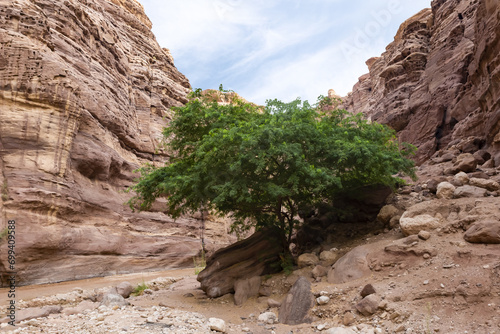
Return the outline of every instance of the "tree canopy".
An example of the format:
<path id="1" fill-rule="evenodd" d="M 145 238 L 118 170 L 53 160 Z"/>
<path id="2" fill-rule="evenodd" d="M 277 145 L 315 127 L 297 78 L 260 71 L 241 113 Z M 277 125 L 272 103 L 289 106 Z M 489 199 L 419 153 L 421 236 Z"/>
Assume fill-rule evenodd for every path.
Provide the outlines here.
<path id="1" fill-rule="evenodd" d="M 303 208 L 313 207 L 344 193 L 348 193 L 367 185 L 385 185 L 394 186 L 402 180 L 394 175 L 400 172 L 414 177 L 414 163 L 408 157 L 415 151 L 412 146 L 399 144 L 393 130 L 383 125 L 366 121 L 361 114 L 354 115 L 342 110 L 326 108 L 330 101 L 322 97 L 315 106 L 298 99 L 289 103 L 269 99 L 265 107 L 260 107 L 233 96 L 228 103 L 220 104 L 214 96 L 204 95 L 199 89 L 191 94 L 190 100 L 185 106 L 174 108 L 174 116 L 168 127 L 164 129 L 165 140 L 173 158 L 163 167 L 144 166 L 140 169 L 141 177 L 131 189 L 137 194 L 129 201 L 130 207 L 142 210 L 147 210 L 158 197 L 166 197 L 166 211 L 174 217 L 204 208 L 222 214 L 230 214 L 234 219 L 233 226 L 238 228 L 261 227 L 276 227 L 289 237 L 298 220 L 298 212 Z"/>

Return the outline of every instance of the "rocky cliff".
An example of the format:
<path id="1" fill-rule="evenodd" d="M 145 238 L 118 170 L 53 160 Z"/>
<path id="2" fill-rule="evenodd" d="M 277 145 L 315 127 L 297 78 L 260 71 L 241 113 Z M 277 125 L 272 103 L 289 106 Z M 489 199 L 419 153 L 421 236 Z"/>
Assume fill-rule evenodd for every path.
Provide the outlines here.
<path id="1" fill-rule="evenodd" d="M 362 112 L 375 121 L 387 124 L 398 131 L 401 140 L 412 143 L 419 148 L 417 159 L 421 163 L 449 144 L 468 137 L 474 137 L 476 149 L 485 147 L 495 155 L 495 164 L 500 166 L 500 2 L 493 0 L 433 0 L 431 9 L 425 9 L 402 24 L 393 41 L 381 56 L 368 60 L 369 73 L 361 77 L 345 101 L 346 109 Z"/>
<path id="2" fill-rule="evenodd" d="M 8 220 L 16 220 L 16 269 L 21 284 L 50 282 L 124 272 L 158 270 L 190 262 L 200 248 L 197 238 L 199 222 L 193 219 L 172 220 L 160 212 L 133 213 L 124 205 L 130 195 L 124 192 L 136 176 L 133 171 L 143 163 L 163 163 L 167 157 L 161 149 L 162 128 L 168 120 L 169 108 L 184 103 L 190 87 L 188 80 L 175 68 L 170 53 L 158 45 L 151 31 L 151 24 L 137 0 L 0 0 L 0 168 L 1 202 L 0 228 L 4 231 Z M 0 272 L 4 274 L 7 268 L 7 244 L 0 243 Z"/>

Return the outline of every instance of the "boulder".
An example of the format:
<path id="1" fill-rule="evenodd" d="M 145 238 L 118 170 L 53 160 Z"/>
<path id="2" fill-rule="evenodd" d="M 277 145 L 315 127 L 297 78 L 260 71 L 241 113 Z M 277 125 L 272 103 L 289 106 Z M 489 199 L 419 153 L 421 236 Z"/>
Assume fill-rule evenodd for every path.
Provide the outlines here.
<path id="1" fill-rule="evenodd" d="M 423 230 L 418 233 L 418 237 L 422 240 L 426 240 L 430 239 L 431 235 L 431 233 L 427 231 Z"/>
<path id="2" fill-rule="evenodd" d="M 461 171 L 467 173 L 473 172 L 475 171 L 477 166 L 477 162 L 473 155 L 469 153 L 465 153 L 458 156 L 454 166 L 458 171 Z"/>
<path id="3" fill-rule="evenodd" d="M 312 271 L 311 273 L 312 275 L 315 279 L 326 276 L 328 272 L 328 270 L 327 268 L 320 265 L 317 265 Z"/>
<path id="4" fill-rule="evenodd" d="M 108 293 L 103 296 L 101 303 L 101 305 L 104 305 L 109 307 L 114 306 L 122 307 L 127 305 L 129 304 L 121 295 L 117 294 Z"/>
<path id="5" fill-rule="evenodd" d="M 130 295 L 134 290 L 134 289 L 133 285 L 129 282 L 123 282 L 116 286 L 116 292 L 120 295 L 125 298 L 128 298 Z"/>
<path id="6" fill-rule="evenodd" d="M 459 186 L 465 185 L 469 183 L 469 177 L 466 173 L 462 172 L 460 172 L 454 176 L 454 179 L 455 183 L 461 185 Z"/>
<path id="7" fill-rule="evenodd" d="M 489 191 L 496 191 L 500 190 L 500 184 L 497 182 L 493 180 L 489 179 L 475 178 L 471 178 L 468 183 L 472 186 L 474 186 L 486 189 Z"/>
<path id="8" fill-rule="evenodd" d="M 299 268 L 302 268 L 310 266 L 314 266 L 318 264 L 319 263 L 319 259 L 318 258 L 315 254 L 311 253 L 304 253 L 299 256 L 297 260 L 297 264 Z"/>
<path id="9" fill-rule="evenodd" d="M 439 184 L 446 181 L 446 177 L 442 176 L 438 177 L 436 177 L 431 179 L 427 181 L 427 190 L 428 188 L 430 192 L 435 193 L 437 192 L 437 188 Z"/>
<path id="10" fill-rule="evenodd" d="M 320 260 L 323 264 L 328 266 L 333 264 L 336 260 L 338 257 L 337 253 L 332 251 L 324 251 L 320 253 Z"/>
<path id="11" fill-rule="evenodd" d="M 305 277 L 301 276 L 295 283 L 283 301 L 279 311 L 279 319 L 280 323 L 291 325 L 296 325 L 312 321 L 307 317 L 309 311 L 314 304 L 314 297 L 311 291 L 311 284 Z"/>
<path id="12" fill-rule="evenodd" d="M 246 279 L 258 276 L 275 273 L 281 271 L 280 260 L 280 256 L 284 251 L 283 243 L 278 232 L 266 229 L 258 231 L 248 238 L 240 241 L 234 244 L 216 251 L 213 255 L 208 258 L 206 268 L 198 274 L 197 279 L 201 284 L 201 289 L 211 298 L 219 297 L 228 293 L 233 293 L 236 280 Z"/>
<path id="13" fill-rule="evenodd" d="M 454 193 L 454 197 L 457 198 L 478 198 L 485 197 L 487 193 L 486 189 L 469 185 L 464 185 L 466 186 L 457 187 Z"/>
<path id="14" fill-rule="evenodd" d="M 369 316 L 376 313 L 381 300 L 380 297 L 375 294 L 371 294 L 365 297 L 359 302 L 355 306 L 358 311 L 359 312 L 365 316 Z"/>
<path id="15" fill-rule="evenodd" d="M 496 244 L 500 244 L 500 222 L 497 220 L 486 220 L 474 223 L 465 233 L 464 238 L 467 242 L 473 243 Z"/>
<path id="16" fill-rule="evenodd" d="M 328 272 L 328 282 L 331 284 L 340 284 L 348 282 L 370 275 L 371 271 L 368 263 L 367 256 L 372 249 L 372 245 L 363 245 L 355 248 L 339 259 Z"/>
<path id="17" fill-rule="evenodd" d="M 454 192 L 456 188 L 451 183 L 447 182 L 443 182 L 438 185 L 436 193 L 437 198 L 442 199 L 452 199 L 454 195 Z"/>
<path id="18" fill-rule="evenodd" d="M 364 286 L 364 287 L 360 293 L 361 297 L 363 297 L 363 298 L 369 295 L 377 293 L 376 292 L 376 291 L 372 284 L 368 284 Z"/>
<path id="19" fill-rule="evenodd" d="M 378 215 L 377 216 L 377 220 L 383 223 L 384 224 L 388 224 L 393 217 L 399 215 L 399 209 L 392 205 L 387 205 L 383 207 L 382 207 Z"/>
<path id="20" fill-rule="evenodd" d="M 62 306 L 58 305 L 50 305 L 50 306 L 22 309 L 23 310 L 18 310 L 16 316 L 16 322 L 19 322 L 37 318 L 47 317 L 51 314 L 56 314 L 61 312 L 62 310 Z"/>
<path id="21" fill-rule="evenodd" d="M 249 298 L 253 297 L 258 296 L 261 284 L 261 276 L 256 276 L 248 279 L 241 279 L 236 281 L 234 285 L 235 294 L 234 299 L 236 305 L 241 305 Z"/>
<path id="22" fill-rule="evenodd" d="M 439 218 L 436 218 L 427 214 L 418 215 L 411 218 L 409 213 L 405 212 L 400 220 L 400 225 L 401 229 L 405 235 L 411 235 L 418 234 L 421 230 L 430 231 L 438 228 L 441 226 L 441 222 Z"/>

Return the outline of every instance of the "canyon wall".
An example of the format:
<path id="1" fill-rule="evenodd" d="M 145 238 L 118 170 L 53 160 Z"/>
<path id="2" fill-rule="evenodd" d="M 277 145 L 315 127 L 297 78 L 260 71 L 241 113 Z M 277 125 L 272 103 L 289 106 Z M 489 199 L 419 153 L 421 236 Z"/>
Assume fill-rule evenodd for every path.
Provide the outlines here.
<path id="1" fill-rule="evenodd" d="M 0 229 L 4 232 L 8 220 L 16 220 L 16 270 L 20 284 L 43 283 L 120 273 L 165 269 L 190 263 L 200 248 L 198 236 L 199 222 L 193 219 L 172 220 L 161 212 L 134 213 L 124 204 L 131 195 L 124 192 L 137 176 L 133 171 L 144 163 L 161 164 L 168 158 L 161 147 L 162 129 L 167 123 L 171 107 L 183 105 L 190 90 L 190 83 L 175 67 L 169 51 L 160 47 L 151 31 L 151 23 L 136 0 L 0 0 Z M 5 238 L 0 244 L 0 270 L 4 284 L 8 265 Z"/>
<path id="2" fill-rule="evenodd" d="M 464 138 L 473 137 L 477 148 L 485 148 L 491 151 L 495 157 L 495 164 L 500 166 L 500 3 L 496 0 L 433 0 L 431 9 L 423 10 L 402 24 L 393 41 L 382 55 L 368 60 L 369 73 L 361 77 L 351 93 L 344 101 L 346 109 L 357 112 L 362 112 L 373 120 L 390 126 L 398 132 L 400 140 L 414 144 L 419 148 L 416 159 L 420 163 L 426 160 L 439 150 Z"/>

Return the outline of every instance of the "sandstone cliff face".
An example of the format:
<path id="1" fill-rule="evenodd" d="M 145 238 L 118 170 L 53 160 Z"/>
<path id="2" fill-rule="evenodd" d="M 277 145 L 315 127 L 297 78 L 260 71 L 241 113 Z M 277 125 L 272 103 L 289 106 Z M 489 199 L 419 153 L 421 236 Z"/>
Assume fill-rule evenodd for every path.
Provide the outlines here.
<path id="1" fill-rule="evenodd" d="M 345 100 L 345 108 L 357 112 L 362 112 L 373 120 L 386 124 L 398 131 L 401 140 L 415 144 L 419 149 L 416 161 L 423 162 L 438 150 L 445 147 L 452 141 L 471 136 L 477 137 L 478 146 L 488 148 L 494 152 L 500 149 L 500 3 L 495 0 L 433 0 L 431 9 L 425 9 L 402 24 L 394 40 L 380 57 L 368 60 L 369 73 L 361 77 L 351 93 Z M 494 162 L 500 166 L 500 155 Z"/>
<path id="2" fill-rule="evenodd" d="M 200 247 L 192 232 L 198 234 L 198 222 L 192 219 L 171 220 L 160 212 L 133 213 L 124 205 L 130 195 L 123 192 L 136 176 L 133 171 L 145 162 L 162 163 L 167 158 L 160 148 L 161 130 L 168 120 L 169 107 L 181 105 L 190 89 L 189 81 L 175 68 L 168 50 L 160 48 L 151 31 L 151 24 L 137 0 L 0 0 L 0 140 L 1 230 L 7 226 L 7 220 L 16 219 L 16 270 L 21 284 L 50 282 L 124 272 L 158 270 L 190 262 Z M 7 266 L 6 245 L 2 243 L 0 248 L 0 272 L 5 273 Z"/>

